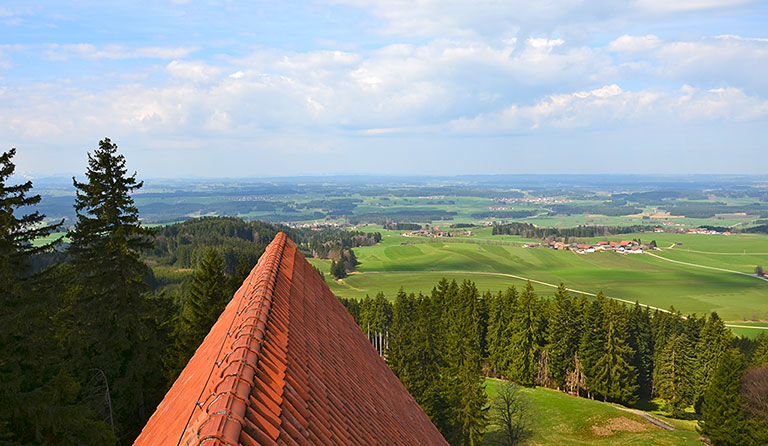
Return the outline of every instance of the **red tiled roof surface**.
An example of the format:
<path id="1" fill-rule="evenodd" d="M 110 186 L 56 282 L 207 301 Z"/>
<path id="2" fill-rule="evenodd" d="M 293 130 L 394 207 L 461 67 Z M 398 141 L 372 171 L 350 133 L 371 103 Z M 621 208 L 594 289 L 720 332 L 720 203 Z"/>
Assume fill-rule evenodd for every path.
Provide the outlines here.
<path id="1" fill-rule="evenodd" d="M 242 286 L 236 293 L 146 425 L 134 444 L 138 446 L 311 445 L 447 445 L 437 429 L 376 352 L 345 309 L 297 248 L 284 234 L 280 232 L 269 246 Z"/>

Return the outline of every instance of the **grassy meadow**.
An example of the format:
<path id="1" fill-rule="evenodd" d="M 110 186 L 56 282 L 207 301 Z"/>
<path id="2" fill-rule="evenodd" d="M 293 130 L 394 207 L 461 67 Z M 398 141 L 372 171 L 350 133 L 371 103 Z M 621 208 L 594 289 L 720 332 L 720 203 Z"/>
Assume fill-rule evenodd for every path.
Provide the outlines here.
<path id="1" fill-rule="evenodd" d="M 473 236 L 433 239 L 418 237 L 404 237 L 398 233 L 371 226 L 366 230 L 380 230 L 383 236 L 382 242 L 376 246 L 356 248 L 355 252 L 361 265 L 346 278 L 337 282 L 326 275 L 326 279 L 337 296 L 358 298 L 382 291 L 391 299 L 401 286 L 408 292 L 428 293 L 441 278 L 474 280 L 481 291 L 497 291 L 512 285 L 523 286 L 526 278 L 537 281 L 533 286 L 543 295 L 549 295 L 554 290 L 546 284 L 556 285 L 562 282 L 570 288 L 588 293 L 596 293 L 601 290 L 609 296 L 665 309 L 672 306 L 684 313 L 705 314 L 716 310 L 727 321 L 768 321 L 768 282 L 745 275 L 674 263 L 644 254 L 624 255 L 612 252 L 580 254 L 543 248 L 525 248 L 521 246 L 524 239 L 513 236 L 490 236 L 490 228 L 479 229 Z M 660 257 L 701 265 L 749 273 L 753 272 L 756 264 L 768 264 L 768 235 L 738 234 L 729 236 L 652 233 L 639 233 L 607 238 L 611 240 L 639 238 L 645 241 L 655 240 L 662 250 L 652 252 Z M 327 272 L 330 262 L 313 259 L 315 265 Z M 683 245 L 668 247 L 681 240 Z"/>
<path id="2" fill-rule="evenodd" d="M 676 429 L 672 431 L 662 429 L 652 424 L 637 414 L 624 411 L 613 405 L 568 395 L 554 390 L 543 388 L 522 388 L 522 395 L 527 401 L 531 417 L 530 433 L 525 444 L 536 445 L 634 445 L 702 445 L 698 435 L 695 431 L 695 423 L 669 419 L 657 416 L 667 422 L 674 425 Z M 492 398 L 496 393 L 501 381 L 493 379 L 486 379 L 486 393 Z M 499 427 L 492 423 L 487 429 L 489 438 Z"/>

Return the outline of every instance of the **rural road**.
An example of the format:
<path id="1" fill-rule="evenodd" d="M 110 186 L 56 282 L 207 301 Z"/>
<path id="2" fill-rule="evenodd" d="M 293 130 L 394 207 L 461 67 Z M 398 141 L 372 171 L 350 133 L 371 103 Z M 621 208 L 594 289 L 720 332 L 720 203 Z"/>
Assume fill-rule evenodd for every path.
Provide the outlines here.
<path id="1" fill-rule="evenodd" d="M 633 409 L 618 405 L 612 405 L 617 408 L 617 409 L 632 413 L 642 417 L 651 423 L 663 429 L 668 430 L 676 430 L 673 426 L 667 423 L 662 420 L 656 418 L 641 410 Z"/>
<path id="2" fill-rule="evenodd" d="M 768 279 L 761 277 L 756 276 L 755 274 L 751 274 L 738 271 L 715 267 L 713 267 L 696 264 L 669 259 L 649 252 L 644 253 L 649 256 L 670 262 L 689 266 L 719 271 L 733 273 L 755 278 L 761 280 L 768 281 Z"/>

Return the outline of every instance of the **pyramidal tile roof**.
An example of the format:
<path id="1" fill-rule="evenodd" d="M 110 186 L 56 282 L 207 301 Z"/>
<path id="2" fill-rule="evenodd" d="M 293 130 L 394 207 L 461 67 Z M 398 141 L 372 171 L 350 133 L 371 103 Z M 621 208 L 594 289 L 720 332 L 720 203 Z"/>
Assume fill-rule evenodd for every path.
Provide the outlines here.
<path id="1" fill-rule="evenodd" d="M 278 233 L 242 286 L 236 293 L 146 425 L 134 444 L 138 446 L 331 445 L 448 445 L 437 429 L 376 352 L 345 309 L 302 254 L 284 233 Z"/>

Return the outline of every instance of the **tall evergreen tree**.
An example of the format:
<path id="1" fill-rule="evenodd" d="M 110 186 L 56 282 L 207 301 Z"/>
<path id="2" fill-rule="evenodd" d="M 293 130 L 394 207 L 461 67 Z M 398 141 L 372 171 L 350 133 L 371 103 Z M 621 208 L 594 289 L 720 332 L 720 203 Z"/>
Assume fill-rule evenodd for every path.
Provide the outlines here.
<path id="1" fill-rule="evenodd" d="M 662 355 L 670 339 L 680 334 L 683 330 L 683 323 L 679 313 L 675 312 L 674 308 L 670 308 L 670 312 L 656 310 L 651 321 L 651 326 L 653 338 L 653 361 L 654 367 L 652 372 L 653 380 L 653 395 L 658 395 L 660 382 L 662 381 L 659 376 L 660 368 L 662 361 Z"/>
<path id="2" fill-rule="evenodd" d="M 407 295 L 401 286 L 395 299 L 393 310 L 392 324 L 389 331 L 387 355 L 386 360 L 391 369 L 410 393 L 414 387 L 414 381 L 417 371 L 413 369 L 418 366 L 418 361 L 414 354 L 418 351 L 417 345 L 421 340 L 415 338 L 416 332 L 415 327 L 417 323 L 416 300 L 413 294 Z"/>
<path id="3" fill-rule="evenodd" d="M 757 367 L 768 366 L 768 336 L 761 332 L 756 339 L 757 346 L 752 357 L 752 366 Z"/>
<path id="4" fill-rule="evenodd" d="M 668 341 L 660 357 L 660 362 L 657 366 L 658 374 L 658 395 L 668 401 L 673 417 L 682 417 L 686 408 L 693 403 L 694 387 L 695 359 L 693 345 L 686 332 L 682 332 Z"/>
<path id="5" fill-rule="evenodd" d="M 564 387 L 567 374 L 575 368 L 574 360 L 578 351 L 579 341 L 581 334 L 580 314 L 573 299 L 562 282 L 555 293 L 552 301 L 549 322 L 546 335 L 548 352 L 550 374 L 559 387 Z"/>
<path id="6" fill-rule="evenodd" d="M 541 303 L 529 281 L 519 298 L 512 321 L 510 354 L 511 358 L 511 366 L 510 377 L 520 385 L 533 386 L 537 368 L 537 355 L 543 343 L 543 322 L 541 312 Z"/>
<path id="7" fill-rule="evenodd" d="M 413 338 L 412 353 L 416 361 L 411 379 L 411 386 L 409 390 L 438 429 L 447 437 L 453 429 L 453 422 L 449 398 L 453 394 L 443 373 L 447 366 L 445 338 L 441 326 L 441 309 L 430 296 L 418 296 L 416 312 L 416 322 L 413 328 Z"/>
<path id="8" fill-rule="evenodd" d="M 604 296 L 602 292 L 598 292 L 594 300 L 587 305 L 583 318 L 583 330 L 579 347 L 579 356 L 587 382 L 587 387 L 591 396 L 592 390 L 600 385 L 596 380 L 596 366 L 605 351 L 605 347 L 606 331 L 604 322 L 605 318 L 605 308 L 607 299 Z"/>
<path id="9" fill-rule="evenodd" d="M 731 332 L 715 312 L 706 321 L 701 333 L 695 349 L 695 374 L 693 382 L 694 386 L 694 406 L 699 413 L 702 399 L 721 357 L 728 349 L 731 343 Z"/>
<path id="10" fill-rule="evenodd" d="M 638 396 L 645 398 L 650 398 L 652 394 L 653 356 L 653 345 L 652 324 L 649 308 L 642 308 L 637 302 L 629 312 L 628 319 L 628 333 L 627 340 L 628 344 L 635 352 L 631 364 L 637 372 Z"/>
<path id="11" fill-rule="evenodd" d="M 96 416 L 78 397 L 80 386 L 68 372 L 63 353 L 51 341 L 53 335 L 49 319 L 56 304 L 57 276 L 51 273 L 33 274 L 31 266 L 36 255 L 54 248 L 54 243 L 37 245 L 32 242 L 51 233 L 60 225 L 43 225 L 44 215 L 37 212 L 19 215 L 16 213 L 41 201 L 41 196 L 33 194 L 31 181 L 13 185 L 8 183 L 16 168 L 12 160 L 16 151 L 11 149 L 0 155 L 0 307 L 0 407 L 0 443 L 12 445 L 101 445 L 114 443 L 115 439 L 108 425 L 98 420 Z"/>
<path id="12" fill-rule="evenodd" d="M 173 381 L 185 366 L 223 311 L 231 297 L 228 279 L 224 273 L 225 264 L 223 259 L 215 249 L 210 248 L 200 261 L 193 275 L 192 282 L 189 288 L 189 295 L 182 299 L 182 309 L 175 335 L 175 342 L 168 366 L 168 375 Z"/>
<path id="13" fill-rule="evenodd" d="M 152 313 L 154 306 L 146 300 L 151 287 L 145 282 L 149 269 L 139 256 L 153 247 L 153 231 L 141 226 L 131 193 L 142 187 L 143 183 L 136 181 L 136 174 L 128 176 L 124 156 L 117 153 L 117 146 L 106 137 L 92 154 L 88 153 L 88 165 L 85 182 L 73 181 L 76 189 L 75 208 L 77 219 L 74 230 L 70 233 L 71 243 L 68 251 L 72 264 L 70 271 L 73 279 L 67 294 L 67 305 L 58 316 L 60 336 L 72 351 L 78 375 L 84 382 L 94 369 L 101 371 L 109 384 L 116 423 L 124 439 L 129 440 L 135 436 L 153 408 L 154 400 L 162 396 L 163 390 L 150 385 L 161 375 L 155 368 L 161 361 L 149 355 L 157 351 L 152 344 L 156 341 L 157 319 Z"/>
<path id="14" fill-rule="evenodd" d="M 449 286 L 444 296 L 446 304 L 443 320 L 445 324 L 447 349 L 446 368 L 444 372 L 452 391 L 451 412 L 456 424 L 454 430 L 449 436 L 449 442 L 454 445 L 467 446 L 474 446 L 482 444 L 482 436 L 486 423 L 485 413 L 487 409 L 480 364 L 481 358 L 480 336 L 481 338 L 480 317 L 478 306 L 479 294 L 474 283 L 465 280 L 459 288 L 454 280 Z"/>
<path id="15" fill-rule="evenodd" d="M 718 446 L 744 445 L 750 443 L 746 431 L 746 421 L 741 408 L 741 397 L 739 391 L 741 376 L 745 367 L 744 357 L 737 350 L 729 349 L 722 356 L 705 393 L 702 408 L 702 418 L 699 422 L 699 429 L 701 433 L 709 438 L 713 445 Z"/>
<path id="16" fill-rule="evenodd" d="M 516 288 L 513 286 L 503 292 L 499 292 L 491 301 L 489 305 L 488 340 L 488 356 L 491 367 L 498 373 L 506 376 L 510 376 L 511 370 L 511 352 L 512 320 L 514 316 L 517 305 L 518 295 Z"/>
<path id="17" fill-rule="evenodd" d="M 624 316 L 624 307 L 619 305 L 614 299 L 606 302 L 604 317 L 605 329 L 605 337 L 603 341 L 603 350 L 598 356 L 593 368 L 592 390 L 605 398 L 627 404 L 633 404 L 637 398 L 637 375 L 636 370 L 631 364 L 635 352 L 627 344 L 626 339 L 627 331 Z"/>

